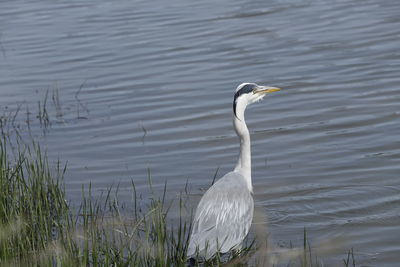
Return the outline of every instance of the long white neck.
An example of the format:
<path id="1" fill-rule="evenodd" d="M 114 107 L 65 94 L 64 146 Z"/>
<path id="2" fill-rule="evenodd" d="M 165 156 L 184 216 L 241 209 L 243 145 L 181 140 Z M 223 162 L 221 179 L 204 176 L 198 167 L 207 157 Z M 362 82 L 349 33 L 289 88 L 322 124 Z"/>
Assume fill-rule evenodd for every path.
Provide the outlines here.
<path id="1" fill-rule="evenodd" d="M 244 177 L 248 186 L 248 188 L 252 193 L 251 169 L 251 147 L 250 136 L 249 131 L 245 122 L 244 113 L 247 104 L 242 101 L 238 101 L 236 108 L 236 115 L 233 116 L 233 122 L 234 128 L 240 140 L 240 152 L 238 161 L 234 171 L 240 172 Z"/>

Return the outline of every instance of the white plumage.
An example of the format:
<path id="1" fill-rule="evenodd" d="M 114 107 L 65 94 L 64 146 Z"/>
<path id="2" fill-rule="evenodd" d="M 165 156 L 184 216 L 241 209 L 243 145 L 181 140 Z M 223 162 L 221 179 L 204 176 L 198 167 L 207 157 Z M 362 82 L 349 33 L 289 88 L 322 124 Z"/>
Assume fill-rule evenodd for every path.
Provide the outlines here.
<path id="1" fill-rule="evenodd" d="M 209 188 L 200 201 L 196 210 L 191 233 L 187 255 L 194 257 L 198 255 L 207 259 L 211 258 L 218 252 L 225 253 L 233 249 L 239 249 L 242 242 L 248 233 L 252 222 L 254 206 L 252 195 L 251 170 L 251 162 L 250 135 L 244 117 L 244 111 L 249 104 L 259 101 L 268 93 L 280 90 L 279 88 L 273 87 L 262 86 L 252 83 L 243 83 L 237 87 L 234 98 L 233 105 L 233 122 L 235 130 L 240 139 L 240 152 L 239 159 L 234 171 L 230 172 L 217 181 L 214 185 Z"/>

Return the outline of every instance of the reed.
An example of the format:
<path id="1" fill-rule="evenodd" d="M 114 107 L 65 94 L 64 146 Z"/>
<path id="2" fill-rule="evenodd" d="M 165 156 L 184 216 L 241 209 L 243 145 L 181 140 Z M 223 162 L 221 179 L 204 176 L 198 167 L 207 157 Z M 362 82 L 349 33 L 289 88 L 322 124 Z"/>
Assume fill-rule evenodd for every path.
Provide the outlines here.
<path id="1" fill-rule="evenodd" d="M 105 196 L 95 199 L 91 193 L 91 187 L 82 189 L 82 204 L 75 210 L 66 200 L 63 179 L 66 167 L 57 162 L 55 170 L 50 167 L 46 156 L 37 144 L 27 147 L 20 146 L 14 159 L 8 149 L 8 138 L 2 137 L 0 144 L 0 265 L 5 266 L 13 265 L 54 266 L 162 266 L 186 266 L 187 262 L 186 255 L 190 226 L 181 215 L 178 226 L 168 226 L 165 192 L 161 198 L 153 196 L 146 208 L 140 208 L 135 192 L 133 202 L 134 210 L 130 216 L 127 211 L 121 210 L 117 195 L 118 189 L 110 188 Z M 183 200 L 180 198 L 179 207 L 183 213 Z M 134 192 L 135 188 L 132 182 Z"/>

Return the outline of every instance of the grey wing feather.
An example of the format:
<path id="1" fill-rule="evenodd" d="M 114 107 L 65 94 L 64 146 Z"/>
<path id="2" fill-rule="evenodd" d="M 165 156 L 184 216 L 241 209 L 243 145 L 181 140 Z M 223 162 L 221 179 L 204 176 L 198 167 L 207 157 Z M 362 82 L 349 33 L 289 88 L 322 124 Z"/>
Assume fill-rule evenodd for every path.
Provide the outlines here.
<path id="1" fill-rule="evenodd" d="M 189 256 L 196 255 L 197 251 L 202 256 L 206 258 L 211 258 L 218 250 L 222 253 L 228 252 L 231 248 L 239 247 L 242 242 L 248 233 L 252 222 L 254 205 L 252 196 L 247 186 L 243 176 L 237 172 L 230 172 L 215 183 L 203 196 L 196 210 L 187 255 Z"/>

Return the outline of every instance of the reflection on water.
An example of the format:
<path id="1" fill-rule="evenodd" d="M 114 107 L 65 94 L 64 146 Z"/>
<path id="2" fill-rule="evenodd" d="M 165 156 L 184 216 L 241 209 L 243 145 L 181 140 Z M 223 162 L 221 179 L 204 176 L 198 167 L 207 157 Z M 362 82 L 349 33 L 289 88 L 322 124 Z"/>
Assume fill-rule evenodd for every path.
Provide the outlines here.
<path id="1" fill-rule="evenodd" d="M 354 249 L 359 263 L 374 265 L 397 266 L 399 246 L 398 235 L 400 220 L 400 163 L 400 95 L 399 91 L 400 43 L 399 1 L 383 1 L 220 1 L 192 2 L 176 0 L 154 4 L 145 1 L 97 2 L 76 0 L 44 3 L 4 1 L 0 9 L 0 104 L 3 111 L 18 103 L 21 107 L 20 116 L 23 121 L 27 109 L 35 116 L 38 104 L 49 88 L 48 109 L 54 121 L 44 137 L 38 125 L 32 124 L 32 132 L 46 145 L 50 157 L 68 161 L 69 171 L 66 179 L 69 194 L 73 200 L 78 201 L 82 183 L 92 182 L 92 187 L 102 191 L 113 183 L 120 183 L 120 188 L 128 188 L 133 177 L 139 189 L 145 191 L 149 168 L 156 190 L 168 182 L 172 200 L 188 179 L 194 193 L 209 185 L 216 170 L 223 174 L 233 169 L 238 152 L 238 141 L 231 124 L 231 105 L 234 89 L 240 82 L 251 81 L 285 88 L 281 92 L 250 108 L 247 113 L 247 121 L 252 135 L 253 175 L 256 203 L 269 216 L 269 228 L 275 243 L 301 242 L 303 227 L 308 227 L 310 240 L 327 240 L 344 235 Z M 59 91 L 59 110 L 54 108 L 52 96 Z M 335 262 L 343 257 L 340 253 L 330 259 Z M 120 193 L 130 198 L 128 189 Z"/>

